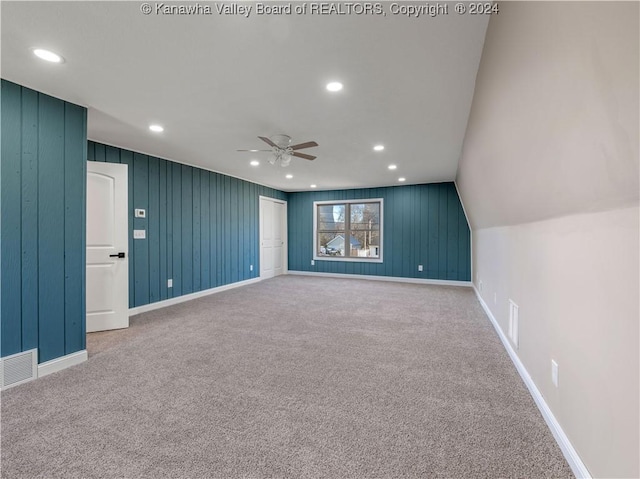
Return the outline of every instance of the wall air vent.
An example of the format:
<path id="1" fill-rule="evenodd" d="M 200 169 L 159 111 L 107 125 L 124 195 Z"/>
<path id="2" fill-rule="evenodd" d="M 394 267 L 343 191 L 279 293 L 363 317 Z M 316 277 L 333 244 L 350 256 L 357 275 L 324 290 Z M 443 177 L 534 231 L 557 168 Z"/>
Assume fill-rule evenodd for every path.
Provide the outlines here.
<path id="1" fill-rule="evenodd" d="M 0 359 L 0 390 L 4 390 L 17 385 L 33 380 L 37 378 L 38 350 L 33 348 L 32 350 L 27 351 L 8 356 Z"/>

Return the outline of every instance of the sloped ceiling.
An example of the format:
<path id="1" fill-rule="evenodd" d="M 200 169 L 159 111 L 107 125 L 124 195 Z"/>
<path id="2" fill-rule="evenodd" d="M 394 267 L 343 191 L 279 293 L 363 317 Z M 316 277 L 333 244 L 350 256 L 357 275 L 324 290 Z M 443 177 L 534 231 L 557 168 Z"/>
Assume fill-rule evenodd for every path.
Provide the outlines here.
<path id="1" fill-rule="evenodd" d="M 501 4 L 500 15 L 492 18 L 489 24 L 457 181 L 472 227 L 477 228 L 516 224 L 579 213 L 620 208 L 639 204 L 639 4 L 634 2 L 508 2 Z"/>

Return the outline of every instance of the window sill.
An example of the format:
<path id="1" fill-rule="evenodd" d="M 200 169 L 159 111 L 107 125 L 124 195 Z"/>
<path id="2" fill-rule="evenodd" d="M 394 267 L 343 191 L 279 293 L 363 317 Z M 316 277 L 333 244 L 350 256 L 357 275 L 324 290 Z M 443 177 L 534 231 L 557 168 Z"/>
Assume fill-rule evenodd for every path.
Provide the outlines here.
<path id="1" fill-rule="evenodd" d="M 354 257 L 342 257 L 320 256 L 314 256 L 313 261 L 322 261 L 345 262 L 350 262 L 373 263 L 383 263 L 383 258 L 376 258 Z"/>

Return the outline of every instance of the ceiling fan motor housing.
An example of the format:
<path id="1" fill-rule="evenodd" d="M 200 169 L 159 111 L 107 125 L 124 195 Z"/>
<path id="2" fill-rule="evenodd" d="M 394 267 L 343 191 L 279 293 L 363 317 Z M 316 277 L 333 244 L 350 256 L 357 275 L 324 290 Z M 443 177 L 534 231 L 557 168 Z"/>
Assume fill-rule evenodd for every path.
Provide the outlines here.
<path id="1" fill-rule="evenodd" d="M 282 149 L 286 149 L 290 146 L 291 142 L 291 137 L 287 135 L 281 134 L 277 134 L 279 135 L 273 135 L 271 138 L 272 142 Z"/>

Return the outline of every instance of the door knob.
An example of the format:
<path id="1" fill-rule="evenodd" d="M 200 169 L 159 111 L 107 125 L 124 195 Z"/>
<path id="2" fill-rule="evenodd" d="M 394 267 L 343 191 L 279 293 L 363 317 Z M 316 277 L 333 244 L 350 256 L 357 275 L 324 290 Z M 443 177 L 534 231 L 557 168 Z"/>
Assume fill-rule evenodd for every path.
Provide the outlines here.
<path id="1" fill-rule="evenodd" d="M 116 254 L 112 254 L 108 256 L 110 257 L 125 258 L 125 254 L 124 252 L 120 252 Z"/>

